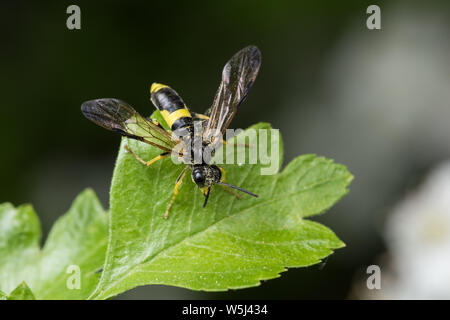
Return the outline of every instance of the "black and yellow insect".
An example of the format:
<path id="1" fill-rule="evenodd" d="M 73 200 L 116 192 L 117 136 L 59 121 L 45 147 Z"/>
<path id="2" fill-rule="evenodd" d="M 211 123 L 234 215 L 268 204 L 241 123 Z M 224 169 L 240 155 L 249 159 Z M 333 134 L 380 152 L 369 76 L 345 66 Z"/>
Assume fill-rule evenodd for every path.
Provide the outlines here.
<path id="1" fill-rule="evenodd" d="M 171 154 L 178 143 L 186 138 L 194 140 L 194 120 L 202 120 L 202 149 L 214 143 L 214 136 L 210 132 L 218 132 L 224 134 L 236 112 L 239 105 L 243 102 L 255 80 L 261 63 L 261 54 L 258 48 L 254 46 L 248 46 L 235 54 L 227 63 L 223 69 L 221 82 L 212 105 L 205 114 L 191 113 L 179 95 L 173 89 L 168 86 L 156 83 L 152 85 L 150 90 L 152 102 L 160 112 L 172 131 L 165 130 L 157 121 L 144 118 L 129 105 L 125 102 L 117 99 L 99 99 L 87 101 L 82 104 L 81 109 L 85 117 L 98 125 L 127 137 L 147 143 L 164 151 L 160 155 L 148 161 L 143 160 L 127 146 L 124 147 L 140 162 L 147 166 Z M 176 181 L 173 196 L 164 214 L 166 219 L 188 169 L 191 169 L 192 180 L 198 185 L 205 197 L 203 208 L 206 205 L 213 185 L 218 184 L 240 199 L 240 196 L 228 189 L 230 187 L 256 197 L 256 195 L 239 187 L 225 183 L 224 179 L 225 175 L 223 169 L 203 161 L 199 164 L 190 159 Z M 179 136 L 173 134 L 174 131 L 184 133 Z M 183 158 L 183 152 L 178 155 Z"/>

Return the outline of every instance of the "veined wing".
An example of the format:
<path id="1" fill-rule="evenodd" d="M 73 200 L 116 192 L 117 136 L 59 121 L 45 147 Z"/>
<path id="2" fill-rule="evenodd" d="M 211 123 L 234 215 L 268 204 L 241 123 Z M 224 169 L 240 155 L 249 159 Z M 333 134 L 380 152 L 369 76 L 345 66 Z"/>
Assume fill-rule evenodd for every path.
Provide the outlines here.
<path id="1" fill-rule="evenodd" d="M 235 54 L 227 63 L 223 68 L 222 79 L 214 100 L 209 117 L 208 121 L 206 122 L 205 133 L 207 135 L 217 130 L 223 135 L 227 127 L 228 127 L 236 112 L 238 107 L 246 97 L 255 80 L 258 73 L 261 62 L 261 54 L 259 50 L 256 46 L 248 46 Z"/>
<path id="2" fill-rule="evenodd" d="M 173 140 L 171 134 L 162 128 L 156 125 L 151 121 L 143 117 L 129 105 L 125 102 L 117 99 L 107 99 L 97 99 L 84 102 L 81 107 L 82 112 L 85 117 L 100 126 L 106 129 L 117 132 L 122 135 L 134 139 L 145 142 L 170 153 L 173 148 L 179 141 Z"/>

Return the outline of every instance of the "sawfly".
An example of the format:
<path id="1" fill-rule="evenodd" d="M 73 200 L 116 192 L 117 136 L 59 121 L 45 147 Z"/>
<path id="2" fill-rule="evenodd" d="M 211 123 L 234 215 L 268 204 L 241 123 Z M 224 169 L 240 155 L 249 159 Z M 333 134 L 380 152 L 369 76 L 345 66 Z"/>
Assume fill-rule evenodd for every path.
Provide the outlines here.
<path id="1" fill-rule="evenodd" d="M 158 148 L 163 151 L 160 155 L 148 161 L 141 158 L 127 146 L 124 147 L 142 164 L 149 166 L 173 153 L 177 146 L 185 146 L 195 139 L 194 132 L 194 122 L 198 120 L 201 124 L 201 146 L 196 151 L 194 147 L 188 157 L 183 147 L 177 149 L 178 156 L 185 159 L 184 164 L 186 164 L 176 181 L 172 197 L 164 214 L 167 219 L 171 207 L 178 193 L 182 182 L 188 170 L 191 170 L 191 178 L 200 189 L 205 198 L 203 207 L 206 206 L 213 185 L 220 185 L 240 199 L 240 195 L 230 190 L 232 188 L 250 195 L 256 197 L 257 195 L 237 186 L 225 183 L 225 173 L 223 169 L 204 160 L 199 163 L 195 163 L 193 155 L 197 152 L 201 152 L 205 149 L 223 142 L 222 137 L 236 113 L 238 108 L 247 96 L 257 76 L 261 62 L 261 54 L 257 46 L 248 46 L 235 54 L 226 64 L 223 69 L 222 78 L 211 107 L 203 114 L 198 114 L 190 111 L 182 99 L 175 90 L 166 85 L 153 83 L 150 90 L 151 101 L 159 111 L 171 130 L 167 130 L 155 120 L 144 118 L 127 103 L 118 99 L 106 98 L 87 101 L 82 104 L 81 109 L 84 116 L 99 126 L 118 133 L 123 136 L 143 142 Z"/>

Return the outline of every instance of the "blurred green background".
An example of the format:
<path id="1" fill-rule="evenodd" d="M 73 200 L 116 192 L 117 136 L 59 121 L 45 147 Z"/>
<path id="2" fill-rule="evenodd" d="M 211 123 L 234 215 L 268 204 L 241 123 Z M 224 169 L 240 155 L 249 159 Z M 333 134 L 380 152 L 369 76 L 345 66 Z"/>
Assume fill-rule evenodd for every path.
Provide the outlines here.
<path id="1" fill-rule="evenodd" d="M 0 202 L 32 203 L 40 217 L 45 236 L 56 219 L 67 210 L 75 196 L 86 187 L 93 187 L 107 208 L 108 191 L 120 137 L 97 127 L 82 116 L 80 106 L 83 101 L 104 97 L 115 97 L 127 101 L 143 114 L 151 114 L 154 108 L 149 100 L 149 87 L 153 81 L 171 85 L 194 111 L 201 112 L 210 106 L 219 82 L 223 65 L 238 50 L 250 44 L 258 45 L 264 58 L 256 84 L 231 125 L 235 128 L 244 128 L 256 122 L 265 121 L 280 129 L 285 141 L 285 164 L 298 154 L 315 153 L 345 164 L 355 176 L 348 195 L 325 215 L 315 219 L 327 224 L 347 245 L 319 266 L 290 270 L 277 279 L 266 282 L 256 288 L 220 293 L 206 293 L 162 286 L 152 286 L 137 288 L 118 297 L 143 299 L 162 298 L 347 298 L 353 295 L 353 282 L 365 276 L 365 270 L 385 248 L 379 231 L 388 210 L 406 191 L 418 184 L 431 167 L 450 156 L 449 57 L 450 50 L 448 38 L 450 12 L 448 1 L 412 1 L 358 1 L 114 1 L 2 2 L 0 6 L 0 66 L 1 118 Z M 381 30 L 368 30 L 366 9 L 371 3 L 381 6 Z M 71 3 L 81 7 L 81 30 L 68 30 L 66 9 Z"/>

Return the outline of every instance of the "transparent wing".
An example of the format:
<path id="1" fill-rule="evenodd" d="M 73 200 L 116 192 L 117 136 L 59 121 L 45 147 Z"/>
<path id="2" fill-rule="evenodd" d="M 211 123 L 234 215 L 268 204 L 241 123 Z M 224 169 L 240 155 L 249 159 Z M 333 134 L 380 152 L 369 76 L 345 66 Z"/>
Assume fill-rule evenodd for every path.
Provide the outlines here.
<path id="1" fill-rule="evenodd" d="M 117 132 L 120 134 L 136 140 L 142 141 L 159 148 L 165 151 L 170 152 L 179 141 L 173 140 L 171 134 L 162 128 L 156 125 L 151 121 L 143 117 L 129 105 L 125 102 L 117 99 L 97 99 L 84 102 L 81 107 L 82 112 L 85 117 L 100 126 L 106 129 Z"/>
<path id="2" fill-rule="evenodd" d="M 233 118 L 239 105 L 244 101 L 257 76 L 261 62 L 261 54 L 259 50 L 256 46 L 248 46 L 235 54 L 227 63 L 224 67 L 222 74 L 222 79 L 213 103 L 208 113 L 210 117 L 205 126 L 206 132 L 213 130 L 218 130 L 223 134 Z"/>

